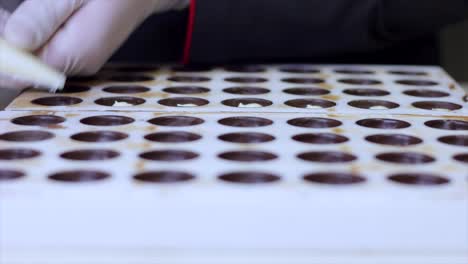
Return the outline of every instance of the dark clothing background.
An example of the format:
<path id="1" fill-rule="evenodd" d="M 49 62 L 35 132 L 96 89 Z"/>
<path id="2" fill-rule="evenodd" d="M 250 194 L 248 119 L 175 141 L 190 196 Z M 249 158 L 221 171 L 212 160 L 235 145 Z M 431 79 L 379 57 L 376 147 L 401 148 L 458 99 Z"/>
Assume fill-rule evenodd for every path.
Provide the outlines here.
<path id="1" fill-rule="evenodd" d="M 439 64 L 439 58 L 437 33 L 443 26 L 463 20 L 468 4 L 468 0 L 333 0 L 326 1 L 306 0 L 198 0 L 195 9 L 195 18 L 190 53 L 190 64 L 206 64 L 282 62 L 335 63 L 403 64 Z M 115 61 L 158 62 L 181 61 L 186 35 L 188 10 L 154 16 L 147 20 L 131 37 L 112 59 Z"/>

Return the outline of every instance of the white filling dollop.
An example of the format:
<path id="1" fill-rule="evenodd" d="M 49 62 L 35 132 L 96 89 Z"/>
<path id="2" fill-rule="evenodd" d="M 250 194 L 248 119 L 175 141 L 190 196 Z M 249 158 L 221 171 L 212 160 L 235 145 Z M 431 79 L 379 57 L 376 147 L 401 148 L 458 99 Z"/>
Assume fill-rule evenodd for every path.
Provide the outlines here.
<path id="1" fill-rule="evenodd" d="M 450 109 L 442 108 L 433 108 L 430 110 L 437 111 L 452 111 Z"/>
<path id="2" fill-rule="evenodd" d="M 387 110 L 390 108 L 383 106 L 373 106 L 368 109 L 375 110 Z"/>
<path id="3" fill-rule="evenodd" d="M 133 106 L 135 105 L 125 102 L 115 101 L 117 102 L 114 102 L 113 106 L 116 107 L 124 107 Z"/>
<path id="4" fill-rule="evenodd" d="M 309 104 L 305 106 L 307 107 L 305 108 L 310 109 L 322 109 L 324 108 L 318 105 L 313 105 Z"/>
<path id="5" fill-rule="evenodd" d="M 195 104 L 177 104 L 177 107 L 197 107 L 197 105 Z"/>
<path id="6" fill-rule="evenodd" d="M 257 103 L 250 103 L 246 104 L 240 103 L 238 106 L 238 107 L 243 108 L 256 108 L 261 107 L 263 106 Z"/>

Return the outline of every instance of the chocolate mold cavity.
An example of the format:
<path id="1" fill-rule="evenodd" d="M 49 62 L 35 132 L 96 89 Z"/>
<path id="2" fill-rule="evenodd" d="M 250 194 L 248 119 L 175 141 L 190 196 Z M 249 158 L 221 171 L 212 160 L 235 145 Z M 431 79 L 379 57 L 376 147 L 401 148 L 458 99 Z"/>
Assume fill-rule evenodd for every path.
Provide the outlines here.
<path id="1" fill-rule="evenodd" d="M 9 149 L 0 149 L 0 160 L 8 161 L 19 160 L 32 159 L 40 156 L 41 152 L 38 151 L 33 149 L 23 148 L 11 148 Z"/>
<path id="2" fill-rule="evenodd" d="M 143 104 L 147 101 L 141 98 L 125 96 L 121 96 L 119 97 L 109 97 L 101 98 L 96 100 L 95 103 L 99 105 L 112 107 L 112 106 L 116 107 L 125 106 L 135 106 Z"/>
<path id="3" fill-rule="evenodd" d="M 25 177 L 25 173 L 21 172 L 22 171 L 4 169 L 0 169 L 0 182 L 5 181 L 16 180 Z"/>
<path id="4" fill-rule="evenodd" d="M 468 147 L 468 135 L 451 135 L 447 136 L 439 137 L 438 140 L 440 142 L 451 145 L 458 146 Z"/>
<path id="5" fill-rule="evenodd" d="M 316 84 L 325 83 L 325 80 L 320 78 L 308 78 L 293 77 L 289 78 L 286 78 L 282 79 L 283 82 L 297 84 Z"/>
<path id="6" fill-rule="evenodd" d="M 271 106 L 273 104 L 271 101 L 263 99 L 257 98 L 232 98 L 234 99 L 230 99 L 222 101 L 222 104 L 228 106 L 232 107 L 245 108 L 255 108 Z"/>
<path id="7" fill-rule="evenodd" d="M 336 103 L 335 103 L 331 101 L 320 99 L 306 98 L 308 99 L 296 99 L 290 100 L 285 102 L 286 105 L 297 108 L 316 109 L 323 109 L 330 108 L 336 106 Z"/>
<path id="8" fill-rule="evenodd" d="M 103 91 L 110 93 L 119 94 L 131 94 L 144 93 L 150 91 L 150 88 L 144 86 L 132 85 L 123 85 L 119 86 L 109 86 L 104 88 Z"/>
<path id="9" fill-rule="evenodd" d="M 362 75 L 375 74 L 375 72 L 371 70 L 363 69 L 339 69 L 335 70 L 335 72 L 340 74 L 355 75 Z"/>
<path id="10" fill-rule="evenodd" d="M 124 116 L 112 115 L 103 115 L 101 116 L 94 116 L 81 119 L 80 122 L 83 124 L 94 126 L 118 126 L 130 124 L 136 121 L 132 118 Z"/>
<path id="11" fill-rule="evenodd" d="M 436 110 L 449 111 L 458 110 L 462 108 L 462 106 L 461 105 L 449 102 L 437 101 L 421 101 L 412 103 L 414 107 L 426 110 L 433 110 L 438 111 Z"/>
<path id="12" fill-rule="evenodd" d="M 397 75 L 414 76 L 422 76 L 429 75 L 425 72 L 421 71 L 416 71 L 398 70 L 391 70 L 393 71 L 388 71 L 389 74 Z"/>
<path id="13" fill-rule="evenodd" d="M 453 156 L 453 159 L 460 162 L 467 163 L 468 163 L 468 153 L 460 153 L 462 154 L 457 154 Z"/>
<path id="14" fill-rule="evenodd" d="M 238 83 L 263 83 L 268 81 L 268 79 L 261 77 L 251 77 L 245 76 L 243 77 L 233 77 L 225 78 L 225 81 L 229 82 Z"/>
<path id="15" fill-rule="evenodd" d="M 390 95 L 390 92 L 383 90 L 378 89 L 362 88 L 357 88 L 353 89 L 345 89 L 343 92 L 350 95 L 366 97 L 381 96 L 385 96 Z"/>
<path id="16" fill-rule="evenodd" d="M 270 93 L 270 90 L 265 88 L 260 87 L 248 86 L 240 86 L 236 87 L 232 87 L 224 89 L 223 92 L 231 94 L 246 95 L 257 95 Z"/>
<path id="17" fill-rule="evenodd" d="M 225 152 L 218 155 L 219 158 L 232 161 L 245 162 L 258 162 L 269 161 L 274 160 L 278 158 L 278 156 L 274 154 L 269 152 L 259 151 L 232 151 L 228 152 Z"/>
<path id="18" fill-rule="evenodd" d="M 460 120 L 454 120 L 442 119 L 440 120 L 433 120 L 427 121 L 426 120 L 425 125 L 432 128 L 446 130 L 468 130 L 468 122 Z"/>
<path id="19" fill-rule="evenodd" d="M 194 133 L 193 133 L 181 131 L 174 131 L 170 132 L 159 132 L 150 134 L 143 137 L 147 140 L 155 142 L 166 143 L 183 143 L 196 141 L 201 139 L 203 137 L 199 135 Z"/>
<path id="20" fill-rule="evenodd" d="M 403 146 L 407 146 L 419 144 L 423 142 L 423 140 L 417 137 L 401 134 L 379 134 L 375 135 L 371 135 L 366 137 L 365 139 L 370 142 L 377 144 L 385 145 L 398 146 L 402 147 Z"/>
<path id="21" fill-rule="evenodd" d="M 307 152 L 299 154 L 297 157 L 302 160 L 311 162 L 328 163 L 344 163 L 351 162 L 357 160 L 357 157 L 351 154 L 342 152 L 332 151 L 315 151 L 311 152 Z"/>
<path id="22" fill-rule="evenodd" d="M 231 117 L 222 119 L 217 122 L 219 123 L 226 126 L 237 127 L 261 127 L 268 126 L 273 124 L 273 121 L 270 120 L 265 118 L 255 117 L 251 117 L 244 116 L 240 117 Z"/>
<path id="23" fill-rule="evenodd" d="M 303 178 L 306 182 L 323 184 L 338 185 L 346 185 L 357 184 L 365 182 L 366 180 L 364 177 L 357 175 L 349 173 L 337 172 L 320 172 L 318 173 L 314 173 L 306 175 Z"/>
<path id="24" fill-rule="evenodd" d="M 413 165 L 418 164 L 423 164 L 435 162 L 435 158 L 425 154 L 413 152 L 387 152 L 389 153 L 385 153 L 379 154 L 375 157 L 379 160 L 392 163 L 401 164 Z"/>
<path id="25" fill-rule="evenodd" d="M 348 103 L 348 105 L 349 105 L 356 108 L 372 110 L 385 110 L 397 108 L 401 105 L 398 104 L 390 101 L 378 100 L 355 100 Z"/>
<path id="26" fill-rule="evenodd" d="M 190 173 L 179 171 L 169 171 L 166 170 L 162 171 L 151 171 L 140 173 L 134 176 L 134 179 L 140 182 L 149 183 L 157 183 L 162 184 L 179 183 L 186 182 L 194 180 L 196 177 Z"/>
<path id="27" fill-rule="evenodd" d="M 46 131 L 31 130 L 29 131 L 18 131 L 5 133 L 0 135 L 0 140 L 15 142 L 33 142 L 44 141 L 50 139 L 54 137 L 54 134 Z"/>
<path id="28" fill-rule="evenodd" d="M 400 80 L 394 81 L 398 84 L 410 86 L 434 86 L 438 85 L 438 83 L 434 81 L 426 80 L 411 80 L 407 79 L 409 80 Z"/>
<path id="29" fill-rule="evenodd" d="M 198 154 L 194 152 L 181 150 L 157 150 L 155 151 L 151 151 L 140 154 L 140 158 L 147 160 L 154 161 L 174 162 L 179 161 L 183 161 L 192 160 L 199 157 L 199 154 Z"/>
<path id="30" fill-rule="evenodd" d="M 295 87 L 291 88 L 288 88 L 283 90 L 284 93 L 295 95 L 306 96 L 316 96 L 325 95 L 330 93 L 330 91 L 325 89 L 313 87 Z"/>
<path id="31" fill-rule="evenodd" d="M 120 153 L 112 150 L 102 149 L 86 149 L 82 150 L 78 150 L 66 152 L 61 154 L 60 157 L 64 159 L 78 161 L 103 161 L 112 159 L 116 158 L 120 156 Z"/>
<path id="32" fill-rule="evenodd" d="M 83 100 L 79 98 L 66 96 L 53 96 L 49 97 L 44 97 L 36 99 L 31 101 L 31 103 L 38 105 L 45 106 L 51 106 L 49 107 L 58 106 L 67 106 L 76 105 L 82 103 Z"/>
<path id="33" fill-rule="evenodd" d="M 298 127 L 309 128 L 317 128 L 315 129 L 324 128 L 331 128 L 338 127 L 342 125 L 342 122 L 334 119 L 323 118 L 305 117 L 301 117 L 303 118 L 298 118 L 292 119 L 287 122 L 290 125 Z"/>
<path id="34" fill-rule="evenodd" d="M 154 118 L 148 121 L 150 123 L 154 125 L 172 127 L 183 127 L 194 126 L 202 124 L 205 122 L 203 119 L 195 117 L 187 116 L 163 116 L 165 117 L 160 117 Z"/>
<path id="35" fill-rule="evenodd" d="M 304 143 L 311 144 L 338 144 L 343 143 L 349 141 L 347 137 L 335 134 L 329 133 L 308 133 L 304 134 L 299 134 L 292 137 L 293 140 Z"/>
<path id="36" fill-rule="evenodd" d="M 263 133 L 249 132 L 241 132 L 237 133 L 231 133 L 220 135 L 218 138 L 223 141 L 234 143 L 245 144 L 250 144 L 263 143 L 270 142 L 276 139 L 275 138 L 275 137 L 271 135 Z"/>
<path id="37" fill-rule="evenodd" d="M 411 126 L 411 124 L 405 121 L 393 119 L 381 118 L 370 118 L 368 119 L 363 119 L 356 122 L 358 125 L 369 128 L 382 129 L 402 129 L 407 128 Z"/>
<path id="38" fill-rule="evenodd" d="M 263 184 L 276 182 L 280 180 L 280 177 L 273 174 L 261 172 L 251 171 L 245 171 L 241 172 L 235 172 L 224 174 L 218 177 L 220 180 L 231 183 L 246 184 Z"/>
<path id="39" fill-rule="evenodd" d="M 104 180 L 111 177 L 110 176 L 109 174 L 104 172 L 91 170 L 74 170 L 72 171 L 66 171 L 58 172 L 53 174 L 48 177 L 51 180 L 59 182 L 75 183 L 79 183 L 94 182 Z"/>
<path id="40" fill-rule="evenodd" d="M 391 181 L 394 182 L 401 184 L 409 185 L 430 186 L 447 184 L 451 181 L 449 179 L 437 175 L 426 173 L 403 173 L 399 174 L 395 174 L 387 178 Z"/>
<path id="41" fill-rule="evenodd" d="M 204 99 L 192 97 L 178 97 L 174 98 L 170 98 L 159 100 L 158 103 L 165 106 L 174 107 L 198 107 L 203 106 L 209 104 L 209 101 Z"/>
<path id="42" fill-rule="evenodd" d="M 66 121 L 66 119 L 62 117 L 53 115 L 32 115 L 28 116 L 24 116 L 15 118 L 11 121 L 13 124 L 25 126 L 36 126 L 45 127 L 50 126 L 57 125 Z"/>
<path id="43" fill-rule="evenodd" d="M 207 87 L 195 86 L 175 86 L 171 87 L 168 87 L 163 89 L 163 91 L 167 93 L 178 94 L 201 94 L 210 92 L 210 89 L 206 88 Z"/>
<path id="44" fill-rule="evenodd" d="M 211 80 L 210 78 L 202 76 L 172 76 L 174 77 L 169 77 L 168 80 L 173 82 L 188 83 L 196 83 L 207 82 Z"/>
<path id="45" fill-rule="evenodd" d="M 403 92 L 406 95 L 415 97 L 430 98 L 434 98 L 447 97 L 451 94 L 444 92 L 435 90 L 421 89 L 416 89 L 412 90 L 407 90 Z"/>
<path id="46" fill-rule="evenodd" d="M 124 133 L 113 131 L 92 131 L 90 132 L 84 132 L 72 135 L 71 139 L 82 142 L 96 143 L 100 143 L 111 142 L 120 141 L 128 138 L 128 135 Z"/>
<path id="47" fill-rule="evenodd" d="M 57 91 L 57 93 L 62 94 L 77 93 L 81 93 L 89 91 L 91 89 L 89 86 L 73 84 L 66 84 L 64 88 L 61 90 Z"/>
<path id="48" fill-rule="evenodd" d="M 343 79 L 339 79 L 338 82 L 346 84 L 355 85 L 378 85 L 382 84 L 382 82 L 378 80 L 372 79 L 367 79 L 349 78 L 345 78 Z"/>

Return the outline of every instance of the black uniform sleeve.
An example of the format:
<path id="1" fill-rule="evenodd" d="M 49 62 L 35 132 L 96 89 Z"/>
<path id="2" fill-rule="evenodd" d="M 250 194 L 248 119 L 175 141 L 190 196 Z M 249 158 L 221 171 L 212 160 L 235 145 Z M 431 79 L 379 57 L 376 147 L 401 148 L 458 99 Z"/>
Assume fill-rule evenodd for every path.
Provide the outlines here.
<path id="1" fill-rule="evenodd" d="M 331 0 L 327 1 L 311 0 L 196 0 L 189 58 L 190 63 L 217 63 L 253 61 L 311 60 L 363 52 L 372 52 L 435 32 L 445 25 L 462 20 L 467 10 L 468 0 Z"/>

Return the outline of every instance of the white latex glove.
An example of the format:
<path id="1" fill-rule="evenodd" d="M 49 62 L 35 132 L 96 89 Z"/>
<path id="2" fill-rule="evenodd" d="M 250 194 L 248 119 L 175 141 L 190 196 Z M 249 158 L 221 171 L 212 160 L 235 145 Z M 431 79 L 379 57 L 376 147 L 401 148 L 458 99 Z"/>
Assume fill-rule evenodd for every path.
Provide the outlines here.
<path id="1" fill-rule="evenodd" d="M 30 83 L 22 81 L 15 79 L 10 76 L 0 73 L 0 90 L 3 89 L 20 90 L 27 87 L 31 85 Z M 8 19 L 10 15 L 10 12 L 3 8 L 2 7 L 4 6 L 0 5 L 0 36 L 4 35 L 3 34 L 4 28 Z M 0 2 L 0 4 L 3 4 L 3 2 Z"/>
<path id="2" fill-rule="evenodd" d="M 7 21 L 4 30 L 4 38 L 9 42 L 19 47 L 35 52 L 44 62 L 69 75 L 89 75 L 98 71 L 111 56 L 125 41 L 134 30 L 151 14 L 170 10 L 183 8 L 188 5 L 189 0 L 26 0 L 11 15 Z"/>

